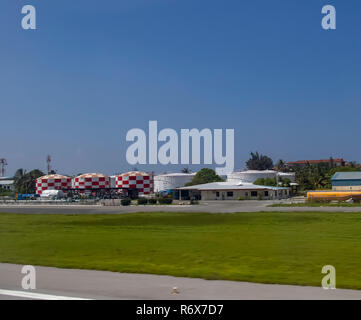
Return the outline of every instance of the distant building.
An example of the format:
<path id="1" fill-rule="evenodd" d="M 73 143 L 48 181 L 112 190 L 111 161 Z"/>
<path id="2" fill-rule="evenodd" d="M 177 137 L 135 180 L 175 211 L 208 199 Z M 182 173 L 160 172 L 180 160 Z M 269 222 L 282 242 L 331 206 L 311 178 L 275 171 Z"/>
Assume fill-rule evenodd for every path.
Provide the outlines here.
<path id="1" fill-rule="evenodd" d="M 12 178 L 8 177 L 0 177 L 0 189 L 4 190 L 13 191 L 15 190 L 14 180 Z"/>
<path id="2" fill-rule="evenodd" d="M 202 200 L 236 200 L 240 198 L 252 200 L 258 200 L 262 199 L 266 200 L 275 199 L 282 199 L 290 196 L 290 188 L 254 185 L 250 183 L 238 183 L 238 184 L 230 182 L 215 182 L 178 188 L 179 193 L 177 197 L 181 200 L 195 199 Z"/>
<path id="3" fill-rule="evenodd" d="M 335 191 L 361 191 L 361 171 L 357 171 L 355 172 L 338 172 L 333 175 L 331 179 L 332 183 L 332 189 Z"/>
<path id="4" fill-rule="evenodd" d="M 339 158 L 333 159 L 329 158 L 331 159 L 315 160 L 301 160 L 293 162 L 287 162 L 286 165 L 289 168 L 306 167 L 304 166 L 311 165 L 315 165 L 323 163 L 328 163 L 330 164 L 332 162 L 334 166 L 344 166 L 347 164 L 346 163 L 343 158 Z"/>

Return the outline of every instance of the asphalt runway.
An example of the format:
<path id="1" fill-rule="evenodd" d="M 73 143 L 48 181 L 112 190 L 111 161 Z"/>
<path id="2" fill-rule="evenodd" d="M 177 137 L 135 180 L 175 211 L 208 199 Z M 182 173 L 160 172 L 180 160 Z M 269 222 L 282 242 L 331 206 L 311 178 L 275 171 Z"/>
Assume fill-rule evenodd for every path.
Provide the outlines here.
<path id="1" fill-rule="evenodd" d="M 129 274 L 101 271 L 69 269 L 62 269 L 47 267 L 36 267 L 36 290 L 22 290 L 21 285 L 22 275 L 21 270 L 22 266 L 11 264 L 0 264 L 0 300 L 26 299 L 35 300 L 91 299 L 152 300 L 177 300 L 181 299 L 190 300 L 210 300 L 214 299 L 233 300 L 243 300 L 256 299 L 277 300 L 281 299 L 292 300 L 350 299 L 355 300 L 361 299 L 361 291 L 354 290 L 332 289 L 326 290 L 320 287 L 293 286 L 287 285 L 260 284 L 231 281 L 209 280 L 165 276 L 142 274 Z M 173 293 L 174 286 L 178 288 L 178 294 Z"/>
<path id="2" fill-rule="evenodd" d="M 337 212 L 361 212 L 361 207 L 269 207 L 270 204 L 279 203 L 279 201 L 269 200 L 259 201 L 255 200 L 253 201 L 202 201 L 197 205 L 143 205 L 121 206 L 82 205 L 60 205 L 56 204 L 52 205 L 46 204 L 42 205 L 22 204 L 0 205 L 0 212 L 31 214 L 113 214 L 141 212 L 198 212 L 221 213 L 250 212 L 270 211 L 285 212 L 293 212 L 297 211 L 304 212 L 310 211 Z"/>

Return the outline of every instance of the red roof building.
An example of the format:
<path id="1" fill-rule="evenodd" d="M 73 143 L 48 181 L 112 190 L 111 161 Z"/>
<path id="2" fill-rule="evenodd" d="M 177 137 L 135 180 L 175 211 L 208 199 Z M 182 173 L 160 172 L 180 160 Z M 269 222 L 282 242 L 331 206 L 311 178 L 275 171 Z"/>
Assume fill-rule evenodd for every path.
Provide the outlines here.
<path id="1" fill-rule="evenodd" d="M 334 159 L 330 158 L 331 159 L 319 160 L 301 160 L 293 162 L 288 162 L 285 164 L 289 167 L 300 167 L 308 165 L 316 165 L 322 163 L 331 163 L 332 160 L 334 166 L 345 166 L 346 163 L 343 158 L 338 158 Z"/>

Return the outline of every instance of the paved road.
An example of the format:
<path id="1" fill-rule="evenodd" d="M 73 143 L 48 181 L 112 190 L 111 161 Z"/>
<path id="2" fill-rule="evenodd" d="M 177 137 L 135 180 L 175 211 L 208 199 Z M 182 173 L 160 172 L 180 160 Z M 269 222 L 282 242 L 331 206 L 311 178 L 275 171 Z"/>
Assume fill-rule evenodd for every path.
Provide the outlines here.
<path id="1" fill-rule="evenodd" d="M 24 275 L 20 273 L 22 266 L 10 264 L 0 264 L 0 300 L 9 299 L 64 299 L 68 297 L 74 299 L 142 299 L 147 300 L 151 299 L 174 300 L 182 299 L 191 300 L 198 300 L 223 299 L 227 300 L 250 299 L 270 299 L 274 300 L 281 299 L 361 299 L 361 291 L 336 289 L 332 290 L 325 290 L 320 287 L 309 287 L 282 285 L 271 285 L 229 281 L 219 281 L 165 276 L 138 274 L 126 274 L 110 272 L 42 267 L 36 267 L 37 290 L 23 291 L 21 285 L 21 280 Z M 174 287 L 178 287 L 179 294 L 172 293 Z"/>
<path id="2" fill-rule="evenodd" d="M 271 204 L 280 202 L 279 201 L 268 201 L 203 201 L 198 205 L 184 205 L 140 206 L 133 205 L 131 206 L 117 206 L 113 207 L 109 206 L 91 205 L 50 205 L 46 204 L 42 205 L 25 205 L 21 204 L 9 205 L 0 205 L 0 212 L 39 214 L 113 214 L 139 212 L 157 212 L 161 211 L 168 212 L 198 212 L 221 213 L 247 212 L 274 211 L 288 212 L 293 211 L 313 211 L 336 212 L 361 212 L 361 207 L 267 207 Z"/>

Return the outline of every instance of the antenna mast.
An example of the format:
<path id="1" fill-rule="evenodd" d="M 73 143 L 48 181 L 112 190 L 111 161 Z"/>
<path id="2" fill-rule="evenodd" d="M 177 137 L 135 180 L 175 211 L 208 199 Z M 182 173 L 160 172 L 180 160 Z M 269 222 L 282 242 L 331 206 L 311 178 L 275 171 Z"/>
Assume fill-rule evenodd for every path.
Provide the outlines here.
<path id="1" fill-rule="evenodd" d="M 47 168 L 48 174 L 50 174 L 51 168 L 51 157 L 49 154 L 46 159 L 47 164 Z"/>
<path id="2" fill-rule="evenodd" d="M 5 176 L 5 168 L 7 165 L 7 160 L 4 158 L 0 158 L 0 176 L 3 177 Z"/>

